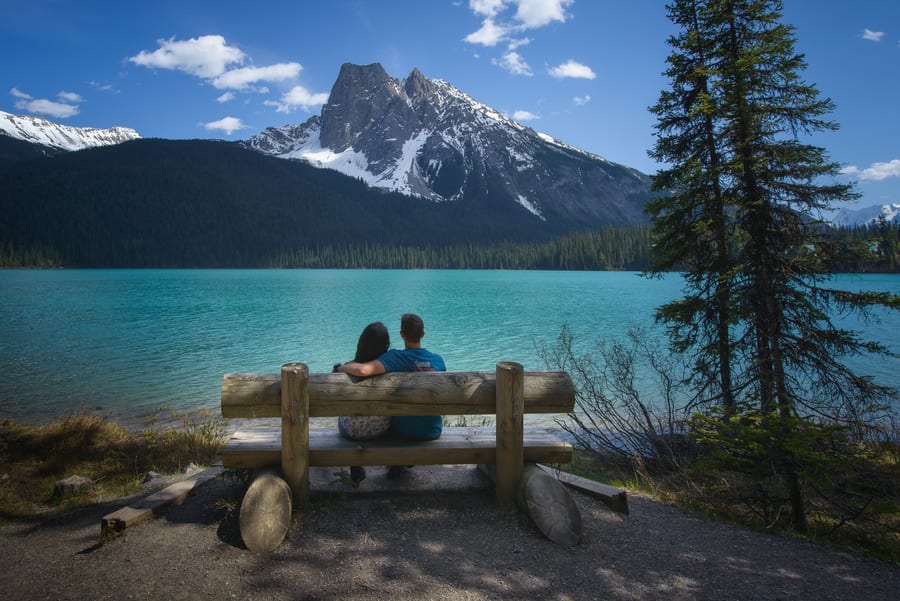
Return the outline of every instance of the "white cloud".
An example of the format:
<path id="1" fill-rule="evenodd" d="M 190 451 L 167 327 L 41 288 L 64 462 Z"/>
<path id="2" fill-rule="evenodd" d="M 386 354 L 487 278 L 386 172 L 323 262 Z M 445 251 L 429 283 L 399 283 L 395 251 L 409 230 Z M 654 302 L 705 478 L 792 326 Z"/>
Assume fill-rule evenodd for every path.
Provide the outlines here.
<path id="1" fill-rule="evenodd" d="M 79 114 L 78 107 L 45 99 L 34 99 L 32 100 L 20 100 L 15 103 L 16 108 L 33 113 L 47 115 L 56 118 L 66 118 Z"/>
<path id="2" fill-rule="evenodd" d="M 62 101 L 70 103 L 79 103 L 83 101 L 83 98 L 79 94 L 71 92 L 62 91 L 56 96 Z"/>
<path id="3" fill-rule="evenodd" d="M 112 84 L 108 83 L 102 83 L 95 81 L 88 82 L 90 86 L 98 90 L 114 93 L 119 93 Z"/>
<path id="4" fill-rule="evenodd" d="M 483 18 L 481 28 L 465 37 L 466 42 L 492 47 L 508 39 L 508 35 L 546 26 L 555 21 L 565 22 L 568 17 L 566 10 L 575 0 L 470 0 L 469 7 L 473 13 Z M 505 18 L 500 18 L 507 9 L 515 9 L 513 13 Z"/>
<path id="5" fill-rule="evenodd" d="M 574 78 L 595 79 L 596 75 L 591 68 L 573 60 L 570 60 L 554 68 L 549 69 L 549 74 L 555 78 Z"/>
<path id="6" fill-rule="evenodd" d="M 508 50 L 515 50 L 520 47 L 529 44 L 532 40 L 529 38 L 522 38 L 517 40 L 511 40 L 508 45 Z"/>
<path id="7" fill-rule="evenodd" d="M 215 98 L 219 104 L 234 100 L 236 92 L 249 92 L 268 95 L 271 89 L 262 82 L 283 82 L 297 78 L 303 68 L 298 62 L 286 62 L 263 66 L 238 66 L 248 58 L 238 47 L 228 45 L 222 35 L 209 35 L 185 40 L 158 40 L 160 48 L 153 52 L 143 51 L 128 60 L 142 66 L 181 71 L 203 79 L 219 90 L 228 90 Z M 306 108 L 327 102 L 327 94 L 312 94 L 301 86 L 296 86 L 282 96 L 280 101 L 264 101 L 265 105 L 277 107 L 278 112 L 289 112 L 298 107 Z M 239 121 L 231 117 L 205 124 L 206 129 L 220 129 L 229 133 L 245 127 Z"/>
<path id="8" fill-rule="evenodd" d="M 592 96 L 588 95 L 583 96 L 577 96 L 573 97 L 573 101 L 576 106 L 583 106 L 590 102 Z"/>
<path id="9" fill-rule="evenodd" d="M 470 8 L 474 13 L 488 17 L 492 17 L 499 13 L 507 2 L 509 0 L 470 0 L 469 3 Z"/>
<path id="10" fill-rule="evenodd" d="M 892 177 L 900 177 L 900 159 L 895 159 L 888 162 L 877 162 L 864 169 L 854 165 L 849 165 L 839 170 L 839 174 L 850 176 L 858 176 L 860 180 L 869 181 L 880 181 Z"/>
<path id="11" fill-rule="evenodd" d="M 293 62 L 260 67 L 245 67 L 227 71 L 212 80 L 213 85 L 218 89 L 230 89 L 243 90 L 252 84 L 262 81 L 282 81 L 296 77 L 302 69 L 302 65 Z"/>
<path id="12" fill-rule="evenodd" d="M 510 51 L 503 55 L 501 59 L 492 59 L 492 63 L 501 67 L 515 75 L 533 76 L 533 73 L 530 67 L 518 53 L 513 51 Z"/>
<path id="13" fill-rule="evenodd" d="M 47 99 L 35 99 L 27 93 L 21 91 L 14 87 L 10 91 L 11 95 L 19 99 L 13 104 L 17 109 L 36 114 L 46 115 L 55 118 L 61 119 L 71 117 L 78 114 L 79 110 L 77 105 L 66 102 L 58 102 Z M 81 98 L 78 94 L 63 92 L 59 92 L 58 97 L 65 101 L 76 102 L 80 102 Z"/>
<path id="14" fill-rule="evenodd" d="M 328 93 L 311 93 L 305 88 L 299 85 L 294 87 L 289 91 L 282 95 L 281 101 L 265 101 L 264 104 L 276 107 L 276 112 L 289 113 L 298 107 L 308 110 L 313 107 L 322 106 L 328 99 Z"/>
<path id="15" fill-rule="evenodd" d="M 556 21 L 565 22 L 567 16 L 565 10 L 567 6 L 571 5 L 574 0 L 519 0 L 514 3 L 518 5 L 515 19 L 521 23 L 526 28 L 535 28 L 542 27 Z"/>
<path id="16" fill-rule="evenodd" d="M 227 45 L 222 35 L 207 35 L 176 42 L 173 37 L 168 40 L 158 40 L 159 48 L 153 52 L 143 51 L 129 59 L 132 63 L 151 68 L 158 68 L 182 71 L 203 78 L 215 78 L 224 73 L 229 65 L 242 63 L 246 56 L 239 48 Z"/>
<path id="17" fill-rule="evenodd" d="M 870 30 L 867 28 L 863 31 L 862 37 L 867 40 L 878 42 L 885 36 L 885 32 L 879 32 Z"/>
<path id="18" fill-rule="evenodd" d="M 530 121 L 540 119 L 540 117 L 528 111 L 524 110 L 518 110 L 513 113 L 513 119 L 517 121 Z"/>
<path id="19" fill-rule="evenodd" d="M 249 126 L 243 124 L 239 118 L 231 117 L 226 117 L 217 121 L 211 122 L 204 124 L 205 128 L 210 131 L 217 130 L 225 131 L 226 135 L 230 135 L 235 131 L 248 128 Z"/>
<path id="20" fill-rule="evenodd" d="M 900 159 L 895 159 L 888 162 L 878 162 L 874 163 L 867 168 L 858 173 L 861 180 L 874 181 L 878 181 L 893 177 L 900 177 Z"/>
<path id="21" fill-rule="evenodd" d="M 478 44 L 489 47 L 493 47 L 505 39 L 508 34 L 508 28 L 496 25 L 492 19 L 485 19 L 480 29 L 466 36 L 464 41 L 474 44 Z"/>

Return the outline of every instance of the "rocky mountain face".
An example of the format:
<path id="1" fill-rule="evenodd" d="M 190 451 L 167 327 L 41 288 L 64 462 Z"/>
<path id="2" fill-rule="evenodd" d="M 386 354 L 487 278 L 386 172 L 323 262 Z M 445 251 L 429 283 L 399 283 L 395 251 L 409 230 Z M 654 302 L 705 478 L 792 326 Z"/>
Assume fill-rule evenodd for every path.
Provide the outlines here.
<path id="1" fill-rule="evenodd" d="M 38 117 L 16 115 L 0 111 L 0 133 L 19 140 L 58 150 L 71 151 L 94 147 L 114 145 L 141 137 L 134 129 L 122 127 L 114 127 L 106 129 L 74 127 L 60 124 Z"/>
<path id="2" fill-rule="evenodd" d="M 561 229 L 631 224 L 646 221 L 642 206 L 650 196 L 650 177 L 639 172 L 577 149 L 521 125 L 477 101 L 442 80 L 427 78 L 416 68 L 403 81 L 390 77 L 380 64 L 362 65 L 344 64 L 320 115 L 297 125 L 269 128 L 244 143 L 262 153 L 286 159 L 297 159 L 361 179 L 369 185 L 438 202 L 471 202 L 490 205 L 494 211 L 507 207 L 509 212 Z"/>

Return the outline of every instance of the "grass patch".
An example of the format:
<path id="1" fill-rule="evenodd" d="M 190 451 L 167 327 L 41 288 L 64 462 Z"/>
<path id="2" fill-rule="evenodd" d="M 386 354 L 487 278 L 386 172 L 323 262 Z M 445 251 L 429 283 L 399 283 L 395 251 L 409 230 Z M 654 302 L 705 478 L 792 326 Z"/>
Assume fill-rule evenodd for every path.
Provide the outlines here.
<path id="1" fill-rule="evenodd" d="M 207 465 L 213 463 L 225 442 L 227 425 L 223 419 L 203 414 L 181 415 L 178 427 L 164 429 L 150 428 L 134 433 L 95 414 L 80 412 L 45 425 L 27 426 L 8 421 L 0 424 L 0 514 L 0 520 L 20 519 L 56 508 L 65 508 L 95 502 L 101 498 L 131 494 L 139 490 L 146 474 L 151 471 L 167 474 L 179 473 L 190 464 Z M 96 484 L 85 494 L 59 500 L 52 498 L 54 482 L 76 474 L 89 478 Z"/>
<path id="2" fill-rule="evenodd" d="M 870 556 L 900 567 L 900 444 L 883 444 L 878 452 L 861 454 L 865 459 L 856 464 L 842 466 L 841 472 L 832 479 L 819 479 L 807 484 L 804 492 L 808 505 L 809 530 L 799 535 L 790 528 L 787 492 L 777 479 L 752 478 L 739 471 L 726 469 L 701 460 L 686 462 L 678 469 L 637 460 L 630 461 L 612 453 L 601 453 L 576 449 L 573 459 L 567 470 L 580 476 L 615 486 L 639 491 L 692 512 L 762 530 L 794 536 Z"/>

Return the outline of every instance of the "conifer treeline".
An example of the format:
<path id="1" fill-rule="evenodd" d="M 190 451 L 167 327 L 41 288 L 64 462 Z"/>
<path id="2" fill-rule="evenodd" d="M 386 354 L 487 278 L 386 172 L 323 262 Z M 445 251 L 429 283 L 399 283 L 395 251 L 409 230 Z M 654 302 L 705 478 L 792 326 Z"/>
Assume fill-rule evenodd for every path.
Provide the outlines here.
<path id="1" fill-rule="evenodd" d="M 0 268 L 36 267 L 41 268 L 64 267 L 233 267 L 288 268 L 385 269 L 517 269 L 552 270 L 640 270 L 648 263 L 649 231 L 647 225 L 627 228 L 607 228 L 596 231 L 575 233 L 544 243 L 510 242 L 474 242 L 450 245 L 408 245 L 384 243 L 354 243 L 345 241 L 307 246 L 270 256 L 255 255 L 246 261 L 222 262 L 195 257 L 187 264 L 174 264 L 163 258 L 142 256 L 146 261 L 124 264 L 112 256 L 106 261 L 95 257 L 90 265 L 72 264 L 62 259 L 56 250 L 42 245 L 26 248 L 16 248 L 9 244 L 0 245 Z M 239 249 L 230 248 L 227 256 L 236 257 L 240 255 Z M 114 253 L 118 258 L 127 253 Z"/>
<path id="2" fill-rule="evenodd" d="M 574 233 L 546 243 L 525 243 L 505 242 L 489 243 L 473 242 L 464 244 L 419 246 L 384 244 L 354 245 L 350 243 L 320 245 L 282 254 L 266 267 L 288 268 L 408 269 L 518 269 L 541 270 L 638 270 L 646 266 L 649 259 L 649 230 L 647 225 L 627 228 L 605 228 L 598 231 Z"/>
<path id="3" fill-rule="evenodd" d="M 868 271 L 886 273 L 900 273 L 900 246 L 897 241 L 900 237 L 900 223 L 888 223 L 881 221 L 869 225 L 837 228 L 832 232 L 830 237 L 840 247 L 846 250 L 844 259 L 839 262 L 840 271 L 849 272 L 863 272 Z"/>
<path id="4" fill-rule="evenodd" d="M 541 270 L 642 270 L 649 264 L 650 246 L 648 225 L 625 228 L 606 228 L 595 231 L 573 233 L 548 242 L 472 242 L 461 244 L 410 245 L 383 243 L 354 243 L 345 241 L 307 246 L 294 250 L 266 255 L 245 253 L 246 260 L 217 261 L 213 252 L 205 260 L 197 257 L 185 264 L 160 257 L 149 257 L 137 262 L 123 262 L 112 257 L 105 261 L 99 257 L 89 265 L 67 262 L 55 248 L 40 244 L 25 248 L 0 243 L 0 268 L 111 267 L 198 267 L 315 268 L 350 269 L 518 269 Z M 835 228 L 829 238 L 847 250 L 845 259 L 840 265 L 840 271 L 900 273 L 900 224 L 882 224 L 866 226 Z M 231 248 L 228 254 L 232 257 L 242 256 L 238 249 Z"/>

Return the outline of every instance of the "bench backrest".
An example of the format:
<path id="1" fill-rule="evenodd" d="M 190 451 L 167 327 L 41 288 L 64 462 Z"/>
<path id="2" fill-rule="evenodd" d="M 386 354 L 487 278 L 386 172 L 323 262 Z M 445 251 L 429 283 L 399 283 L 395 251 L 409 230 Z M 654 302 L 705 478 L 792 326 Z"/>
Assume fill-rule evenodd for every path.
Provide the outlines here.
<path id="1" fill-rule="evenodd" d="M 481 371 L 462 372 L 397 372 L 364 379 L 354 378 L 342 373 L 310 373 L 307 381 L 310 417 L 331 417 L 345 415 L 461 415 L 494 414 L 497 408 L 496 395 L 497 378 L 495 372 Z M 223 379 L 221 400 L 222 416 L 228 418 L 248 418 L 281 417 L 281 374 L 226 374 Z M 567 413 L 573 410 L 575 399 L 574 387 L 568 373 L 560 371 L 524 372 L 524 413 Z"/>
<path id="2" fill-rule="evenodd" d="M 524 454 L 524 413 L 565 413 L 573 410 L 575 398 L 574 385 L 566 372 L 525 372 L 521 364 L 510 362 L 497 362 L 495 372 L 397 372 L 361 379 L 342 374 L 310 374 L 305 363 L 283 364 L 280 374 L 227 374 L 222 380 L 222 413 L 225 418 L 281 417 L 281 469 L 295 499 L 307 499 L 309 487 L 309 418 L 348 415 L 428 415 L 493 414 L 496 418 L 496 477 L 498 498 L 507 503 L 513 503 L 523 470 Z"/>

